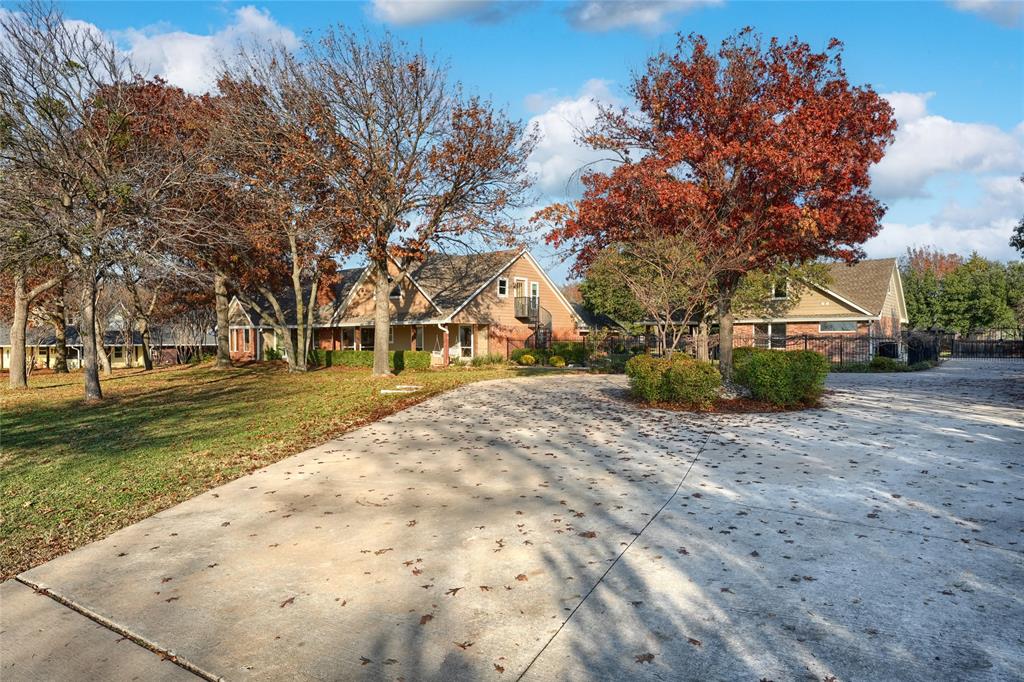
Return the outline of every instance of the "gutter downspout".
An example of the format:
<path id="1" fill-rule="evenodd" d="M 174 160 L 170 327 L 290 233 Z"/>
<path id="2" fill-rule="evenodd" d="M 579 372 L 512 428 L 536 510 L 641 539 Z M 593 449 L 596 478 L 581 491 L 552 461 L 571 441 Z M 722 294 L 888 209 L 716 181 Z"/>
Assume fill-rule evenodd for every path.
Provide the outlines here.
<path id="1" fill-rule="evenodd" d="M 436 327 L 443 332 L 443 342 L 442 359 L 443 367 L 448 367 L 450 360 L 449 337 L 449 330 L 447 324 L 436 323 Z"/>

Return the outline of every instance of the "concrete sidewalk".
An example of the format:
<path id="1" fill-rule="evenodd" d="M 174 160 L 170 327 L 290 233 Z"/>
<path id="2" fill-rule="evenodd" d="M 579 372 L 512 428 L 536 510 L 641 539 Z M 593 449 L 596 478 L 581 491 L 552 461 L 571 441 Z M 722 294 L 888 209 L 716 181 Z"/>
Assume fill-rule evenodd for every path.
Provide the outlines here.
<path id="1" fill-rule="evenodd" d="M 0 676 L 4 679 L 154 679 L 192 674 L 48 598 L 27 593 L 29 584 L 110 622 L 150 648 L 175 655 L 201 674 L 228 679 L 542 679 L 905 679 L 1013 679 L 1024 666 L 1024 648 L 1017 632 L 1024 619 L 1022 531 L 1024 364 L 955 362 L 919 375 L 835 375 L 826 409 L 779 415 L 695 415 L 635 409 L 622 401 L 622 377 L 559 376 L 471 385 L 433 399 L 212 491 L 26 573 L 1 588 Z M 86 644 L 88 657 L 66 647 Z"/>

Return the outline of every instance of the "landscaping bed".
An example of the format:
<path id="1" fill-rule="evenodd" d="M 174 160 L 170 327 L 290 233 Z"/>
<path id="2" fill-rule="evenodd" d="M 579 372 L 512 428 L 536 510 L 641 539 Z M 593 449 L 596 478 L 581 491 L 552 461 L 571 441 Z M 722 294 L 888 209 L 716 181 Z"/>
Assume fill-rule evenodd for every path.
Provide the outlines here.
<path id="1" fill-rule="evenodd" d="M 787 411 L 817 407 L 824 392 L 824 382 L 829 370 L 829 363 L 822 354 L 811 351 L 775 351 L 753 348 L 742 348 L 734 350 L 733 383 L 724 386 L 718 370 L 711 362 L 701 362 L 680 353 L 669 357 L 655 357 L 644 354 L 633 357 L 624 366 L 630 381 L 630 394 L 636 400 L 652 407 L 703 412 L 731 413 Z"/>
<path id="2" fill-rule="evenodd" d="M 275 363 L 257 363 L 219 372 L 207 364 L 152 370 L 118 370 L 103 382 L 104 402 L 88 406 L 82 402 L 81 374 L 33 374 L 29 390 L 0 389 L 0 428 L 3 434 L 0 470 L 0 573 L 3 579 L 105 535 L 220 484 L 457 386 L 477 381 L 531 374 L 523 369 L 495 368 L 403 372 L 400 376 L 372 379 L 366 369 L 337 367 L 306 373 L 290 373 Z M 401 383 L 421 386 L 415 394 L 380 394 Z"/>

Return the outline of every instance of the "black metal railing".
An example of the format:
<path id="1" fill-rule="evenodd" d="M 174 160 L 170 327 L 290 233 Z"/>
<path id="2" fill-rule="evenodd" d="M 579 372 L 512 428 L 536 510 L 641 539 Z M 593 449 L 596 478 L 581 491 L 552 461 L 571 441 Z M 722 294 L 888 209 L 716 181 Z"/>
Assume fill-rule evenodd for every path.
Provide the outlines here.
<path id="1" fill-rule="evenodd" d="M 537 320 L 540 308 L 539 298 L 530 296 L 518 296 L 514 298 L 514 314 L 517 319 Z"/>

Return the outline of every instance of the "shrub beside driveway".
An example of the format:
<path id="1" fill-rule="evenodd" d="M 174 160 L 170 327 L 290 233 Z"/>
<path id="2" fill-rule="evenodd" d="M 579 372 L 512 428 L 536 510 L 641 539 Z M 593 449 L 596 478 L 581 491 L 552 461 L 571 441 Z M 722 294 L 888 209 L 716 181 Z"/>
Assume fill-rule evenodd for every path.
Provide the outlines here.
<path id="1" fill-rule="evenodd" d="M 5 578 L 96 539 L 222 483 L 445 390 L 473 381 L 514 376 L 517 371 L 502 368 L 409 372 L 387 379 L 372 381 L 365 369 L 334 369 L 292 375 L 273 365 L 256 365 L 219 372 L 205 365 L 144 372 L 125 369 L 104 382 L 105 403 L 91 407 L 81 403 L 80 375 L 36 375 L 27 391 L 0 390 L 0 539 L 0 575 Z M 423 389 L 413 394 L 381 394 L 379 389 L 398 384 L 417 384 Z"/>

